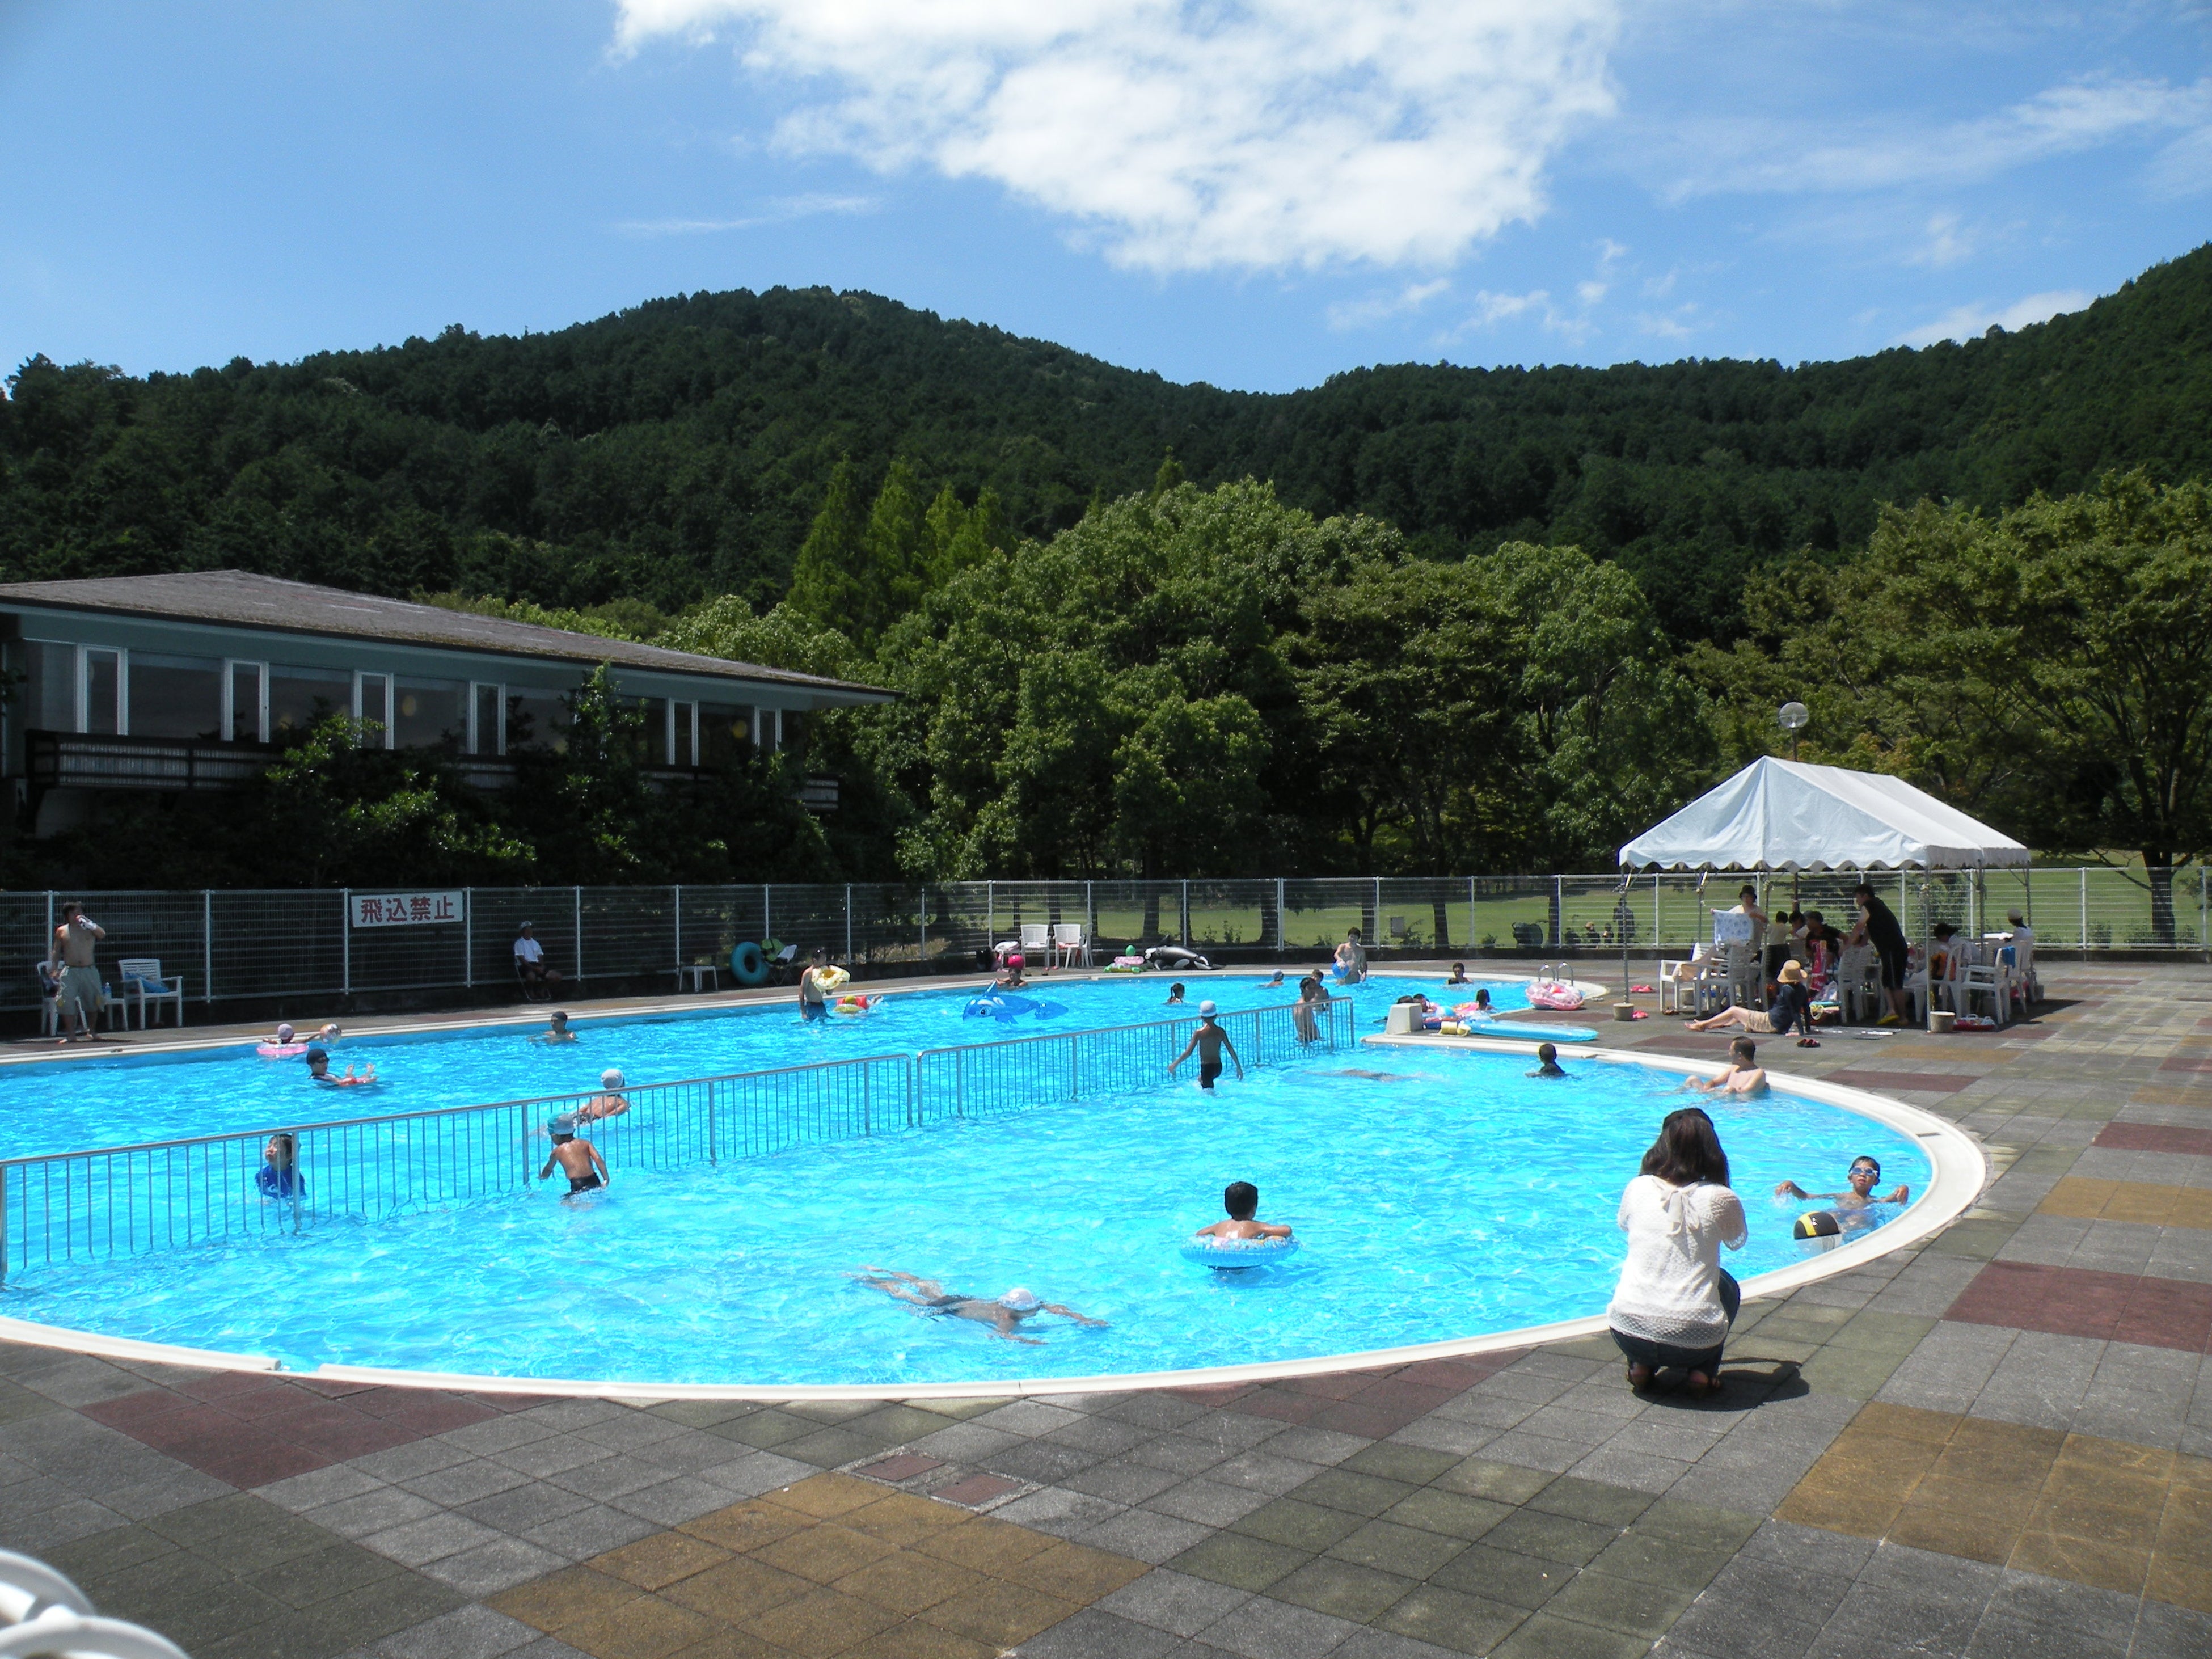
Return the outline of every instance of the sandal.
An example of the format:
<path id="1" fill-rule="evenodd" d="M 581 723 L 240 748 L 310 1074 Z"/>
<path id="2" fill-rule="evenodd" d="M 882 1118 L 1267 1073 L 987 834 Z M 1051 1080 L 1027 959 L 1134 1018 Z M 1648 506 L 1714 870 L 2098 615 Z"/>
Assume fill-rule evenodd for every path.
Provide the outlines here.
<path id="1" fill-rule="evenodd" d="M 1796 1047 L 1804 1048 L 1817 1048 L 1821 1046 L 1818 1040 L 1809 1036 L 1799 1038 Z"/>
<path id="2" fill-rule="evenodd" d="M 1710 1398 L 1720 1393 L 1722 1385 L 1718 1376 L 1709 1376 L 1701 1371 L 1691 1371 L 1686 1380 L 1685 1388 L 1687 1394 L 1693 1399 Z"/>

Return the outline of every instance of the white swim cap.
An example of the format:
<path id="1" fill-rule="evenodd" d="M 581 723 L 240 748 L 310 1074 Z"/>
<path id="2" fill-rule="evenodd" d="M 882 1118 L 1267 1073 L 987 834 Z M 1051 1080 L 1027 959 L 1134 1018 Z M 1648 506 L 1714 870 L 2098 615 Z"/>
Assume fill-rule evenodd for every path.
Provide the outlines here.
<path id="1" fill-rule="evenodd" d="M 276 1041 L 280 1042 L 289 1042 L 292 1039 L 292 1028 L 280 1021 L 276 1028 Z"/>
<path id="2" fill-rule="evenodd" d="M 610 1068 L 603 1072 L 601 1079 L 602 1086 L 608 1089 L 617 1089 L 624 1086 L 624 1074 L 617 1068 Z"/>
<path id="3" fill-rule="evenodd" d="M 1200 1004 L 1198 1012 L 1202 1016 L 1211 1016 L 1215 1014 L 1217 1011 L 1215 1002 L 1211 1000 L 1205 1000 Z"/>
<path id="4" fill-rule="evenodd" d="M 1000 1304 L 1011 1311 L 1022 1312 L 1032 1311 L 1042 1306 L 1041 1299 L 1031 1291 L 1024 1287 L 1017 1286 L 1007 1291 L 1000 1299 Z"/>

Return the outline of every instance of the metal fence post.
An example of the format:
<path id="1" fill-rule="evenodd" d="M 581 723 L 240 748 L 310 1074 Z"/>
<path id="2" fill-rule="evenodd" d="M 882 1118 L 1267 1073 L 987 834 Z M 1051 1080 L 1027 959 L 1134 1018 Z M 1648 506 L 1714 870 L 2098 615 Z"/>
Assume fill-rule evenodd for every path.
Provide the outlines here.
<path id="1" fill-rule="evenodd" d="M 473 988 L 473 887 L 464 888 L 463 921 L 464 924 L 464 988 Z"/>
<path id="2" fill-rule="evenodd" d="M 762 935 L 763 943 L 773 937 L 771 923 L 771 889 L 769 884 L 763 884 L 763 916 Z"/>
<path id="3" fill-rule="evenodd" d="M 927 952 L 928 900 L 927 885 L 923 884 L 919 890 L 918 908 L 919 938 L 917 963 L 926 963 Z"/>
<path id="4" fill-rule="evenodd" d="M 2079 868 L 2080 887 L 2080 929 L 2077 936 L 2080 947 L 2085 951 L 2088 948 L 2087 923 L 2088 910 L 2087 901 L 2087 867 L 2082 866 Z"/>
<path id="5" fill-rule="evenodd" d="M 2212 932 L 2208 932 L 2208 921 L 2212 921 L 2212 866 L 2200 866 L 2200 927 L 2198 942 L 2200 948 L 2212 949 Z"/>
<path id="6" fill-rule="evenodd" d="M 213 998 L 212 903 L 210 890 L 203 889 L 204 986 L 203 1003 L 212 1003 Z"/>
<path id="7" fill-rule="evenodd" d="M 995 946 L 996 941 L 995 913 L 995 880 L 987 880 L 987 945 Z"/>
<path id="8" fill-rule="evenodd" d="M 1285 883 L 1279 878 L 1275 883 L 1276 951 L 1279 957 L 1286 954 L 1285 912 Z"/>
<path id="9" fill-rule="evenodd" d="M 1189 926 L 1188 880 L 1180 881 L 1180 908 L 1179 925 L 1180 942 L 1188 950 L 1189 944 Z"/>
<path id="10" fill-rule="evenodd" d="M 854 954 L 853 934 L 852 885 L 848 884 L 845 885 L 843 907 L 844 912 L 845 960 L 848 963 L 853 960 Z"/>
<path id="11" fill-rule="evenodd" d="M 341 943 L 342 946 L 342 993 L 350 996 L 350 928 L 351 923 L 350 888 L 342 890 Z"/>
<path id="12" fill-rule="evenodd" d="M 1660 875 L 1655 871 L 1651 878 L 1653 889 L 1653 920 L 1651 941 L 1656 951 L 1661 942 L 1661 908 L 1662 897 Z"/>
<path id="13" fill-rule="evenodd" d="M 1554 875 L 1555 890 L 1553 908 L 1553 944 L 1565 948 L 1566 927 L 1564 900 L 1564 876 Z"/>
<path id="14" fill-rule="evenodd" d="M 684 956 L 681 905 L 681 883 L 672 885 L 674 917 L 675 962 L 675 975 L 677 985 L 680 988 L 683 981 Z"/>
<path id="15" fill-rule="evenodd" d="M 572 888 L 575 946 L 575 976 L 580 981 L 586 978 L 580 899 L 580 885 Z"/>

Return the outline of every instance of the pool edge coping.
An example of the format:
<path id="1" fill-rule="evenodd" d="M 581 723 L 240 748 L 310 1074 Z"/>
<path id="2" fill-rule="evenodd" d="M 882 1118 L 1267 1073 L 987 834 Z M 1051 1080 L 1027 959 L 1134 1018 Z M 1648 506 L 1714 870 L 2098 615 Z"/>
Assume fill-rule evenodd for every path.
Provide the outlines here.
<path id="1" fill-rule="evenodd" d="M 1141 1373 L 955 1382 L 749 1385 L 529 1378 L 345 1365 L 289 1371 L 278 1358 L 100 1335 L 0 1316 L 0 1340 L 111 1358 L 206 1370 L 270 1373 L 303 1380 L 471 1393 L 608 1399 L 637 1402 L 682 1400 L 783 1401 L 973 1400 L 1181 1389 L 1218 1389 L 1525 1349 L 1598 1334 L 1609 1328 L 1604 1314 L 1432 1342 L 1291 1360 Z M 1743 1281 L 1746 1301 L 1770 1298 L 1858 1268 L 1933 1236 L 1973 1206 L 1992 1178 L 1989 1158 L 1978 1140 L 1958 1125 L 1922 1109 L 1866 1090 L 1781 1073 L 1789 1091 L 1872 1119 L 1919 1142 L 1931 1165 L 1929 1185 L 1900 1217 L 1869 1237 Z M 1366 1036 L 1364 1044 L 1526 1055 L 1534 1040 Z M 1712 1061 L 1577 1045 L 1577 1057 L 1688 1074 L 1709 1070 Z"/>

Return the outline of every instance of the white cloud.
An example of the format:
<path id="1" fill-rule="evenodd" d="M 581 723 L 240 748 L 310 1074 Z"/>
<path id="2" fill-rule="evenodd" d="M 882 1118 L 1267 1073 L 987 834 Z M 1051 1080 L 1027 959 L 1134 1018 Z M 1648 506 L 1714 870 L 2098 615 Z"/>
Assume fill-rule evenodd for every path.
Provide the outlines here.
<path id="1" fill-rule="evenodd" d="M 1437 278 L 1428 282 L 1407 285 L 1395 294 L 1374 296 L 1364 300 L 1333 303 L 1326 313 L 1330 328 L 1341 331 L 1369 326 L 1396 316 L 1418 310 L 1452 286 L 1449 278 Z"/>
<path id="2" fill-rule="evenodd" d="M 789 222 L 797 219 L 823 215 L 848 215 L 872 212 L 881 204 L 876 198 L 810 194 L 775 199 L 763 213 L 750 216 L 722 219 L 683 218 L 625 222 L 614 228 L 623 234 L 635 237 L 654 237 L 721 233 Z"/>
<path id="3" fill-rule="evenodd" d="M 1503 228 L 1543 211 L 1545 165 L 1571 133 L 1614 107 L 1606 64 L 1625 0 L 617 0 L 619 51 L 665 37 L 696 44 L 729 33 L 756 77 L 799 90 L 804 100 L 779 126 L 778 142 L 793 152 L 850 155 L 881 173 L 923 165 L 950 177 L 987 179 L 1096 233 L 1116 264 L 1157 270 L 1320 266 L 1348 262 L 1442 267 Z"/>
<path id="4" fill-rule="evenodd" d="M 1922 347 L 1945 339 L 1965 341 L 1978 337 L 1993 325 L 2011 331 L 2044 321 L 2056 315 L 2081 309 L 2091 302 L 2093 296 L 2083 290 L 2069 289 L 2031 295 L 2006 307 L 1993 308 L 1979 302 L 1959 306 L 1936 320 L 1899 337 L 1893 343 Z"/>
<path id="5" fill-rule="evenodd" d="M 1717 191 L 1871 191 L 1911 185 L 1973 184 L 2022 166 L 2119 142 L 2212 125 L 2212 79 L 2178 87 L 2162 80 L 2096 78 L 2053 87 L 1996 113 L 1932 128 L 1911 120 L 1871 118 L 1848 124 L 1841 137 L 1796 125 L 1752 120 L 1689 122 L 1674 134 L 1674 174 L 1667 193 L 1675 201 Z"/>

